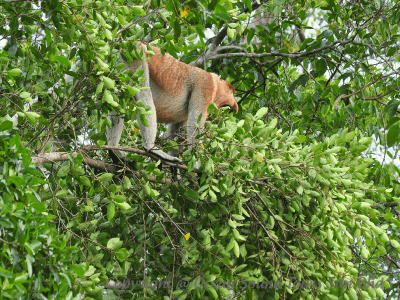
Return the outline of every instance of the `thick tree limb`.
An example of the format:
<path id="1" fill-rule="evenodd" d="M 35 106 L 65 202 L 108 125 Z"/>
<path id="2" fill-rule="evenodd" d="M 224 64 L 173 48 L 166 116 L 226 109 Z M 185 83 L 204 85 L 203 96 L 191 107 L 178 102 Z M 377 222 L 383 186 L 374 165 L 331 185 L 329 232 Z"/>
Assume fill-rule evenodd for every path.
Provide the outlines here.
<path id="1" fill-rule="evenodd" d="M 183 170 L 188 171 L 188 167 L 187 166 L 167 161 L 161 159 L 156 155 L 150 152 L 149 152 L 135 148 L 128 147 L 122 146 L 114 146 L 105 145 L 101 146 L 101 150 L 116 150 L 135 153 L 147 156 L 157 161 L 158 160 L 162 160 L 163 164 L 169 165 Z M 95 150 L 99 150 L 100 148 L 94 145 L 91 146 L 83 147 L 82 151 L 85 153 Z M 198 169 L 194 169 L 195 173 Z"/>
<path id="2" fill-rule="evenodd" d="M 43 153 L 36 156 L 32 157 L 32 163 L 36 163 L 37 165 L 41 165 L 48 162 L 65 161 L 69 160 L 68 159 L 69 152 L 52 152 L 50 153 Z M 83 160 L 88 166 L 108 172 L 112 173 L 116 173 L 120 168 L 117 167 L 113 165 L 104 163 L 85 156 L 84 155 Z M 78 152 L 73 152 L 71 153 L 74 158 L 79 154 L 81 153 Z"/>
<path id="3" fill-rule="evenodd" d="M 64 161 L 68 160 L 69 152 L 53 152 L 51 153 L 43 153 L 36 156 L 32 158 L 32 163 L 36 163 L 39 165 L 49 162 Z M 84 156 L 83 159 L 84 163 L 89 166 L 102 171 L 115 174 L 122 168 L 111 164 L 107 164 Z M 172 183 L 172 179 L 165 178 L 158 182 L 163 184 L 167 183 Z M 156 182 L 156 176 L 150 176 L 149 179 L 150 182 Z M 77 152 L 70 153 L 75 157 L 81 153 Z"/>

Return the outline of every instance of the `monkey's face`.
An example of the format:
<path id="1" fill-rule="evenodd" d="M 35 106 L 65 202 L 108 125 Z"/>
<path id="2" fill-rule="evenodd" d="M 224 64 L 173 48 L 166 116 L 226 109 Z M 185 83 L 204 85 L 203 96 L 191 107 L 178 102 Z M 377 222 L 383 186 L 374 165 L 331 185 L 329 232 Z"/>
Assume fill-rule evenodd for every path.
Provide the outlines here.
<path id="1" fill-rule="evenodd" d="M 228 106 L 232 108 L 237 114 L 238 110 L 238 105 L 234 97 L 234 92 L 235 90 L 233 86 L 224 80 L 220 80 L 219 85 L 218 91 L 216 97 L 215 104 L 216 104 L 218 108 L 220 108 L 224 106 Z"/>

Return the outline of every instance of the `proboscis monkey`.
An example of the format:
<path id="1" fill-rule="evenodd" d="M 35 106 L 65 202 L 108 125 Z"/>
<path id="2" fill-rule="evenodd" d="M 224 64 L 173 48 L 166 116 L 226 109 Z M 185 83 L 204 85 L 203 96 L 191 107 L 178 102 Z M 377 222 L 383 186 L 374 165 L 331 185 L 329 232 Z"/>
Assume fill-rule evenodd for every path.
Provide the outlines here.
<path id="1" fill-rule="evenodd" d="M 150 90 L 142 91 L 134 96 L 137 100 L 142 99 L 143 103 L 151 107 L 155 114 L 146 116 L 149 124 L 146 128 L 141 122 L 138 113 L 137 117 L 142 137 L 144 149 L 153 153 L 165 160 L 173 162 L 181 163 L 180 159 L 164 152 L 155 146 L 157 123 L 165 123 L 169 124 L 167 135 L 170 136 L 182 126 L 187 126 L 187 141 L 192 144 L 197 133 L 195 125 L 200 115 L 202 115 L 199 125 L 202 126 L 208 115 L 207 110 L 210 103 L 214 102 L 218 108 L 229 106 L 238 113 L 238 105 L 234 97 L 234 87 L 216 75 L 196 67 L 190 66 L 174 58 L 168 54 L 162 55 L 158 48 L 152 47 L 154 54 L 147 63 L 145 58 L 150 56 L 144 53 L 143 61 L 135 59 L 132 67 L 125 67 L 135 72 L 142 65 L 146 80 L 141 87 L 150 87 Z M 109 145 L 117 146 L 122 133 L 123 123 L 123 118 L 112 115 L 113 128 L 107 128 L 107 141 Z M 145 45 L 139 44 L 139 48 L 146 49 Z"/>

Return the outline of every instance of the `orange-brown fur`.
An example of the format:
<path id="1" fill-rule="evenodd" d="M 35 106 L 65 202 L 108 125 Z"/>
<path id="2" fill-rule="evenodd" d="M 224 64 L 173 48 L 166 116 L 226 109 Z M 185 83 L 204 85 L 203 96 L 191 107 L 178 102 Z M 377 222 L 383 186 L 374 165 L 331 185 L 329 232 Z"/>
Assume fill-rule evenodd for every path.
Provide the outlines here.
<path id="1" fill-rule="evenodd" d="M 156 54 L 150 58 L 149 67 L 150 81 L 159 89 L 172 97 L 177 97 L 185 90 L 185 86 L 193 90 L 193 86 L 197 85 L 201 91 L 204 101 L 202 109 L 203 117 L 207 119 L 206 112 L 210 102 L 214 102 L 218 108 L 228 105 L 238 112 L 238 105 L 233 95 L 235 90 L 234 87 L 227 82 L 218 78 L 217 76 L 199 68 L 188 65 L 174 58 L 168 54 L 162 55 L 160 50 L 156 47 L 152 47 L 153 51 Z M 156 108 L 157 118 L 157 123 L 173 123 L 180 122 L 187 119 L 187 112 L 181 107 L 169 104 L 167 109 L 163 109 L 163 104 L 153 96 L 154 103 Z"/>
<path id="2" fill-rule="evenodd" d="M 179 158 L 168 155 L 154 145 L 157 127 L 155 123 L 165 123 L 170 124 L 167 135 L 171 136 L 178 128 L 187 124 L 187 134 L 189 143 L 193 143 L 197 130 L 195 127 L 199 116 L 202 115 L 199 125 L 202 125 L 207 117 L 207 109 L 210 103 L 214 102 L 219 109 L 223 106 L 229 106 L 238 112 L 238 105 L 234 97 L 234 87 L 225 81 L 220 79 L 217 75 L 209 73 L 199 68 L 188 65 L 172 57 L 168 54 L 162 55 L 158 48 L 151 47 L 155 55 L 151 57 L 148 63 L 144 59 L 149 56 L 145 54 L 143 60 L 135 60 L 132 67 L 125 67 L 134 71 L 141 66 L 144 70 L 144 76 L 146 80 L 142 86 L 149 86 L 150 90 L 142 91 L 134 97 L 138 99 L 142 99 L 145 105 L 149 105 L 156 114 L 146 116 L 149 123 L 148 127 L 143 126 L 138 115 L 138 119 L 143 141 L 143 146 L 146 150 L 151 151 L 166 160 L 181 162 Z M 113 120 L 113 128 L 107 130 L 107 138 L 108 142 L 112 140 L 113 135 L 119 134 L 118 138 L 114 140 L 118 143 L 122 129 L 117 130 L 117 120 Z M 147 47 L 141 44 L 138 48 L 145 49 Z"/>

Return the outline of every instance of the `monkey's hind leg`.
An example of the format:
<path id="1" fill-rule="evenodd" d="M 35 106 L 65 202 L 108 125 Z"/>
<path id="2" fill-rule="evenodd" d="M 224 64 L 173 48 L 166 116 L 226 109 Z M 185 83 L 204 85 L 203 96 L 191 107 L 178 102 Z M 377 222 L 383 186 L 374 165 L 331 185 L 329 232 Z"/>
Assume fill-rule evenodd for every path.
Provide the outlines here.
<path id="1" fill-rule="evenodd" d="M 140 115 L 138 114 L 137 118 L 142 136 L 143 146 L 144 149 L 156 155 L 162 159 L 168 161 L 176 163 L 182 163 L 182 160 L 177 157 L 170 155 L 159 149 L 155 145 L 156 133 L 157 129 L 156 114 L 146 116 L 149 123 L 149 127 L 145 127 L 140 120 Z M 145 104 L 150 106 L 151 110 L 155 111 L 154 105 L 151 100 L 150 104 L 143 101 Z M 141 96 L 142 101 L 143 100 L 144 96 Z"/>
<path id="2" fill-rule="evenodd" d="M 120 116 L 116 116 L 116 112 L 111 112 L 109 115 L 112 124 L 112 128 L 106 127 L 106 131 L 107 145 L 112 146 L 118 146 L 122 134 L 124 123 L 124 115 Z M 120 161 L 118 157 L 113 150 L 109 150 L 109 154 L 114 164 L 119 164 L 119 160 Z M 121 153 L 126 155 L 125 151 L 124 153 Z"/>
<path id="3" fill-rule="evenodd" d="M 156 109 L 154 103 L 152 94 L 150 89 L 146 90 L 141 90 L 135 97 L 142 100 L 144 104 L 150 106 L 150 111 L 155 112 L 151 115 L 146 115 L 149 125 L 147 128 L 142 123 L 140 119 L 140 113 L 137 114 L 137 118 L 139 125 L 142 137 L 143 143 L 143 148 L 148 151 L 158 156 L 164 160 L 177 163 L 183 163 L 180 159 L 172 156 L 159 149 L 155 146 L 155 142 L 157 129 L 157 120 Z M 148 63 L 146 62 L 144 57 L 143 65 L 144 69 L 144 76 L 146 80 L 142 85 L 142 87 L 150 87 L 149 78 L 149 72 Z"/>

